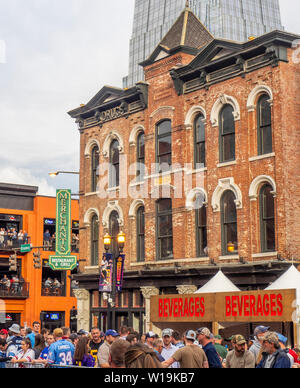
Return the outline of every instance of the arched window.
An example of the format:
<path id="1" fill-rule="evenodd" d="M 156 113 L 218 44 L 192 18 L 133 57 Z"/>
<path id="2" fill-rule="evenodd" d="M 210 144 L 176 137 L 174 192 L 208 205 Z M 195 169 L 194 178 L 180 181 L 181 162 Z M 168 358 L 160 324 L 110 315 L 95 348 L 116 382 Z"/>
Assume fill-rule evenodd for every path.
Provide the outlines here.
<path id="1" fill-rule="evenodd" d="M 271 112 L 270 97 L 264 93 L 259 99 L 257 105 L 257 123 L 258 127 L 257 131 L 258 139 L 258 155 L 262 155 L 272 153 L 272 133 Z"/>
<path id="2" fill-rule="evenodd" d="M 156 247 L 157 245 L 157 257 L 159 260 L 164 259 L 169 259 L 173 257 L 173 237 L 172 214 L 172 199 L 161 199 L 156 202 L 156 230 L 157 242 Z"/>
<path id="3" fill-rule="evenodd" d="M 95 213 L 92 217 L 91 222 L 91 266 L 98 266 L 99 260 L 98 256 L 99 248 L 99 222 L 98 217 Z"/>
<path id="4" fill-rule="evenodd" d="M 171 124 L 171 120 L 165 120 L 157 125 L 156 132 L 156 162 L 158 166 L 158 173 L 170 170 L 172 162 L 172 141 Z"/>
<path id="5" fill-rule="evenodd" d="M 237 222 L 237 213 L 235 201 L 235 196 L 232 191 L 228 190 L 223 193 L 221 200 L 221 224 L 222 246 L 222 254 L 225 255 L 232 254 L 236 254 L 238 250 L 238 245 Z"/>
<path id="6" fill-rule="evenodd" d="M 196 231 L 196 245 L 197 257 L 203 257 L 208 255 L 207 244 L 207 211 L 206 206 L 203 205 L 203 194 L 197 194 L 196 197 L 196 202 L 195 221 Z"/>
<path id="7" fill-rule="evenodd" d="M 233 113 L 234 111 L 233 107 L 227 103 L 220 112 L 219 124 L 220 126 L 219 130 L 220 134 L 220 162 L 226 162 L 235 160 L 235 122 Z"/>
<path id="8" fill-rule="evenodd" d="M 194 162 L 194 167 L 197 168 L 205 167 L 206 163 L 205 139 L 205 119 L 203 115 L 204 114 L 199 114 L 196 118 L 194 122 L 194 158 L 195 164 Z"/>
<path id="9" fill-rule="evenodd" d="M 137 171 L 137 178 L 139 181 L 143 181 L 144 180 L 145 172 L 145 148 L 144 133 L 142 132 L 138 135 L 137 140 L 137 162 L 138 166 Z"/>
<path id="10" fill-rule="evenodd" d="M 136 224 L 137 244 L 137 261 L 142 263 L 145 259 L 145 208 L 142 206 L 140 206 L 137 211 Z"/>
<path id="11" fill-rule="evenodd" d="M 261 240 L 261 248 L 262 252 L 275 251 L 275 229 L 274 202 L 274 198 L 272 193 L 273 189 L 271 185 L 265 184 L 261 189 L 259 194 L 260 200 L 260 218 Z"/>
<path id="12" fill-rule="evenodd" d="M 98 171 L 97 171 L 99 164 L 99 150 L 98 146 L 94 146 L 92 149 L 91 154 L 91 192 L 95 192 L 97 191 L 98 173 L 97 175 Z"/>
<path id="13" fill-rule="evenodd" d="M 120 172 L 120 157 L 119 144 L 118 140 L 113 140 L 110 147 L 110 170 L 109 187 L 115 187 L 119 186 L 120 180 L 119 182 Z"/>
<path id="14" fill-rule="evenodd" d="M 117 237 L 120 231 L 119 219 L 119 215 L 117 211 L 112 211 L 109 218 L 109 233 L 112 238 L 111 251 L 111 253 L 116 254 L 114 255 L 118 254 L 119 250 L 118 249 Z"/>

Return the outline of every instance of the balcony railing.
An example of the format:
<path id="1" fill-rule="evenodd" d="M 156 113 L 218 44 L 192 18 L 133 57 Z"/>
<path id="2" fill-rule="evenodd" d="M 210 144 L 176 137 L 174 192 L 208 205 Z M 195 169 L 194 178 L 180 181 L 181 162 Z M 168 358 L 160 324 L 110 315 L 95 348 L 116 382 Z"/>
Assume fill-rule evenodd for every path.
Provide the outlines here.
<path id="1" fill-rule="evenodd" d="M 25 299 L 29 298 L 29 283 L 25 282 L 21 283 L 14 283 L 9 285 L 1 284 L 0 285 L 0 298 L 5 299 Z"/>
<path id="2" fill-rule="evenodd" d="M 21 240 L 8 238 L 7 239 L 2 236 L 2 237 L 0 240 L 0 251 L 11 251 L 16 249 L 20 249 L 22 244 L 30 244 L 30 237 Z"/>

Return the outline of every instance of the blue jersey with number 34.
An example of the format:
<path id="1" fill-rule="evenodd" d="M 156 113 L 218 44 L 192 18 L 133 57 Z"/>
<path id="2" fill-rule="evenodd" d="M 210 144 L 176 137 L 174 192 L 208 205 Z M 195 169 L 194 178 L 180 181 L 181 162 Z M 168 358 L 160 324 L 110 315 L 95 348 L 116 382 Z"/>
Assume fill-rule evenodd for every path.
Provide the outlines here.
<path id="1" fill-rule="evenodd" d="M 51 345 L 49 349 L 48 356 L 48 362 L 52 363 L 53 364 L 62 366 L 73 365 L 73 357 L 75 349 L 74 345 L 70 342 L 66 340 L 59 340 L 52 344 Z"/>

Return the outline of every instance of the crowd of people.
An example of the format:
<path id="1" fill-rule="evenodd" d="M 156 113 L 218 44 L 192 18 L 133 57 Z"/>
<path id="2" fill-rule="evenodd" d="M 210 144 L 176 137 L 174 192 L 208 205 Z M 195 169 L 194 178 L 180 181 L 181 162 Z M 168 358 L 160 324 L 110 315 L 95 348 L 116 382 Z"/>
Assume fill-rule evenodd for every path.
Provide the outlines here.
<path id="1" fill-rule="evenodd" d="M 23 368 L 29 365 L 44 367 L 53 365 L 58 366 L 97 368 L 241 368 L 300 368 L 300 352 L 299 348 L 291 349 L 286 347 L 287 338 L 281 334 L 271 331 L 269 327 L 261 326 L 256 327 L 252 337 L 247 341 L 242 334 L 233 335 L 230 339 L 230 346 L 224 346 L 224 339 L 219 335 L 214 335 L 206 326 L 196 330 L 187 330 L 182 336 L 178 331 L 168 328 L 163 330 L 161 337 L 151 331 L 141 336 L 131 328 L 122 325 L 119 332 L 110 329 L 104 333 L 95 327 L 89 332 L 81 330 L 77 333 L 71 333 L 69 327 L 57 328 L 52 332 L 46 329 L 41 329 L 40 322 L 34 322 L 32 329 L 13 324 L 8 330 L 2 329 L 0 333 L 0 369 L 10 365 Z"/>
<path id="2" fill-rule="evenodd" d="M 4 227 L 0 228 L 0 248 L 9 248 L 7 249 L 17 248 L 24 244 L 30 243 L 29 242 L 30 238 L 25 230 L 19 230 L 19 231 L 15 228 L 2 228 Z"/>
<path id="3" fill-rule="evenodd" d="M 43 239 L 44 243 L 43 243 L 45 252 L 46 251 L 55 251 L 56 239 L 56 235 L 55 233 L 51 234 L 48 228 L 44 232 Z M 79 235 L 75 233 L 72 233 L 71 248 L 72 252 L 77 253 L 79 252 Z"/>
<path id="4" fill-rule="evenodd" d="M 1 278 L 0 283 L 0 289 L 4 295 L 13 295 L 22 293 L 25 281 L 23 277 L 18 277 L 17 275 L 13 275 L 9 277 L 6 274 Z"/>

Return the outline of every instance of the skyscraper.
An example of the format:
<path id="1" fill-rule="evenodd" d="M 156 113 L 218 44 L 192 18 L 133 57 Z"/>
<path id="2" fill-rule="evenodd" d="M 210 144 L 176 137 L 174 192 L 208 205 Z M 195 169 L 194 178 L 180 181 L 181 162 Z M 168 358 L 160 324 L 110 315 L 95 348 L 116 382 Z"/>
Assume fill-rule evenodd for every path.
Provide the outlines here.
<path id="1" fill-rule="evenodd" d="M 251 36 L 258 36 L 270 31 L 278 29 L 282 30 L 280 11 L 279 4 L 279 0 L 189 0 L 189 6 L 211 33 L 215 37 L 242 42 L 247 40 Z M 143 79 L 143 69 L 138 65 L 149 56 L 171 27 L 186 5 L 187 0 L 135 0 L 135 5 L 132 36 L 130 42 L 129 67 L 129 75 L 123 79 L 123 87 L 130 86 Z"/>

